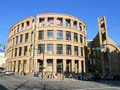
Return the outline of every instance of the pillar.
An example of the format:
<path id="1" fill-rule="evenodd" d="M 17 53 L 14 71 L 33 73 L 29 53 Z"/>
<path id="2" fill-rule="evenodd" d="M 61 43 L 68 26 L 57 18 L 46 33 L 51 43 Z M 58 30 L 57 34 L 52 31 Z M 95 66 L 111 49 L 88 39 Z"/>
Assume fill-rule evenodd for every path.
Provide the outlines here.
<path id="1" fill-rule="evenodd" d="M 66 70 L 66 59 L 63 59 L 63 72 L 67 71 Z"/>
<path id="2" fill-rule="evenodd" d="M 34 72 L 37 72 L 37 59 L 34 59 Z"/>
<path id="3" fill-rule="evenodd" d="M 79 73 L 83 72 L 82 71 L 82 68 L 81 63 L 82 65 L 81 60 L 78 61 L 79 67 Z"/>
<path id="4" fill-rule="evenodd" d="M 72 58 L 71 62 L 72 64 L 72 72 L 75 72 L 75 62 Z"/>
<path id="5" fill-rule="evenodd" d="M 46 72 L 47 66 L 47 59 L 44 59 L 43 62 L 43 67 L 46 68 L 42 70 L 45 72 Z"/>
<path id="6" fill-rule="evenodd" d="M 66 27 L 66 21 L 64 17 L 63 20 L 63 27 Z"/>
<path id="7" fill-rule="evenodd" d="M 56 59 L 53 59 L 53 72 L 56 73 L 57 71 L 57 65 L 56 67 L 57 64 Z"/>
<path id="8" fill-rule="evenodd" d="M 18 72 L 18 61 L 16 61 L 15 73 L 16 72 Z"/>
<path id="9" fill-rule="evenodd" d="M 19 70 L 20 74 L 23 70 L 23 60 L 20 60 L 21 64 L 20 62 L 20 72 Z"/>

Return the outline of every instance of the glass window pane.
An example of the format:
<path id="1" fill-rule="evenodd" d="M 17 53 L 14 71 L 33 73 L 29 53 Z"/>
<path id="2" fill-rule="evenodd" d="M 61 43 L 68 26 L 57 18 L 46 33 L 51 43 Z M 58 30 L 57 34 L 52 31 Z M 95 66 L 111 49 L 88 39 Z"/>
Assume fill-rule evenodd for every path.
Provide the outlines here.
<path id="1" fill-rule="evenodd" d="M 57 54 L 63 54 L 63 45 L 61 44 L 57 44 Z"/>
<path id="2" fill-rule="evenodd" d="M 66 27 L 70 27 L 70 19 L 66 19 Z"/>
<path id="3" fill-rule="evenodd" d="M 59 26 L 63 26 L 63 19 L 61 18 L 57 18 L 57 25 Z"/>
<path id="4" fill-rule="evenodd" d="M 48 23 L 49 23 L 53 24 L 54 22 L 54 18 L 50 17 L 48 19 Z"/>
<path id="5" fill-rule="evenodd" d="M 38 39 L 40 40 L 44 39 L 44 31 L 42 30 L 40 31 L 39 32 Z"/>
<path id="6" fill-rule="evenodd" d="M 47 53 L 49 54 L 53 54 L 53 44 L 48 44 L 47 47 Z"/>
<path id="7" fill-rule="evenodd" d="M 66 53 L 67 55 L 71 55 L 71 45 L 66 45 Z"/>
<path id="8" fill-rule="evenodd" d="M 16 36 L 16 44 L 18 44 L 18 36 Z"/>
<path id="9" fill-rule="evenodd" d="M 28 33 L 26 33 L 25 36 L 25 42 L 28 42 Z"/>
<path id="10" fill-rule="evenodd" d="M 83 43 L 83 35 L 80 35 L 80 43 Z"/>
<path id="11" fill-rule="evenodd" d="M 81 56 L 83 56 L 83 47 L 81 47 Z"/>
<path id="12" fill-rule="evenodd" d="M 23 35 L 20 35 L 20 43 L 22 43 L 23 37 Z"/>
<path id="13" fill-rule="evenodd" d="M 78 46 L 74 46 L 74 55 L 77 55 L 78 57 Z"/>
<path id="14" fill-rule="evenodd" d="M 77 42 L 78 42 L 78 34 L 76 33 L 74 33 L 74 41 Z"/>
<path id="15" fill-rule="evenodd" d="M 66 32 L 66 40 L 71 40 L 71 32 L 67 31 Z"/>
<path id="16" fill-rule="evenodd" d="M 53 40 L 54 36 L 53 30 L 48 30 L 47 35 L 49 40 Z"/>
<path id="17" fill-rule="evenodd" d="M 63 38 L 63 32 L 60 30 L 58 30 L 57 33 L 57 40 L 62 40 Z"/>
<path id="18" fill-rule="evenodd" d="M 39 23 L 44 23 L 45 21 L 45 19 L 43 18 L 39 18 Z"/>
<path id="19" fill-rule="evenodd" d="M 77 21 L 74 21 L 73 24 L 74 29 L 77 29 Z"/>
<path id="20" fill-rule="evenodd" d="M 38 44 L 38 54 L 44 53 L 44 44 Z"/>

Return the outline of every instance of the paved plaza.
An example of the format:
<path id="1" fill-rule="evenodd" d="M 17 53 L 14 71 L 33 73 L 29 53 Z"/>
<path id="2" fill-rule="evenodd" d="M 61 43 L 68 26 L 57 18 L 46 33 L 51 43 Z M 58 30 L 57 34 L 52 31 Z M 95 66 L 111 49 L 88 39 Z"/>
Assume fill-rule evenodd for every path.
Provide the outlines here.
<path id="1" fill-rule="evenodd" d="M 51 79 L 53 80 L 48 79 L 42 80 L 38 78 L 40 77 L 24 76 L 18 76 L 12 75 L 14 76 L 0 76 L 0 90 L 120 90 L 120 81 L 100 81 L 96 82 L 92 81 L 83 81 L 71 79 L 61 80 L 55 80 Z"/>

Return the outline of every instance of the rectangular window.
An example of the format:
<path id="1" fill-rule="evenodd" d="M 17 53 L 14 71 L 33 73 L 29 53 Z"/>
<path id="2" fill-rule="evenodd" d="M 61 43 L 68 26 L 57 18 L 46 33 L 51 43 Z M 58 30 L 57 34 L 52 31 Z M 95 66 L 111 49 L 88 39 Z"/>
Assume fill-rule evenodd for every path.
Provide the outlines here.
<path id="1" fill-rule="evenodd" d="M 44 46 L 45 48 L 44 44 L 38 44 L 38 54 L 43 54 L 44 52 Z"/>
<path id="2" fill-rule="evenodd" d="M 67 55 L 71 55 L 71 45 L 66 45 L 66 53 Z"/>
<path id="3" fill-rule="evenodd" d="M 74 55 L 77 55 L 78 57 L 78 46 L 74 46 Z"/>
<path id="4" fill-rule="evenodd" d="M 61 44 L 57 44 L 57 54 L 63 54 L 63 45 Z"/>
<path id="5" fill-rule="evenodd" d="M 47 34 L 49 40 L 53 40 L 54 36 L 53 30 L 49 30 L 48 29 Z"/>
<path id="6" fill-rule="evenodd" d="M 15 48 L 15 58 L 17 55 L 17 48 Z"/>
<path id="7" fill-rule="evenodd" d="M 62 40 L 63 38 L 63 32 L 60 30 L 58 30 L 57 33 L 57 40 Z"/>
<path id="8" fill-rule="evenodd" d="M 44 38 L 44 31 L 42 30 L 40 30 L 38 34 L 40 34 L 38 36 L 38 40 L 43 40 Z"/>
<path id="9" fill-rule="evenodd" d="M 71 32 L 67 31 L 66 32 L 66 40 L 71 40 Z"/>
<path id="10" fill-rule="evenodd" d="M 80 35 L 80 43 L 83 43 L 83 35 Z"/>
<path id="11" fill-rule="evenodd" d="M 24 54 L 26 57 L 27 53 L 27 46 L 24 46 Z"/>
<path id="12" fill-rule="evenodd" d="M 57 25 L 59 26 L 63 26 L 63 19 L 61 18 L 57 18 Z"/>
<path id="13" fill-rule="evenodd" d="M 79 30 L 82 31 L 82 24 L 80 22 L 79 26 Z"/>
<path id="14" fill-rule="evenodd" d="M 70 19 L 66 19 L 66 27 L 70 27 Z"/>
<path id="15" fill-rule="evenodd" d="M 26 33 L 25 36 L 25 42 L 28 42 L 28 33 Z"/>
<path id="16" fill-rule="evenodd" d="M 78 34 L 76 33 L 74 33 L 74 41 L 77 42 L 78 42 Z"/>
<path id="17" fill-rule="evenodd" d="M 26 22 L 27 27 L 30 25 L 29 21 Z"/>
<path id="18" fill-rule="evenodd" d="M 47 53 L 49 54 L 53 54 L 53 44 L 47 44 Z"/>
<path id="19" fill-rule="evenodd" d="M 50 17 L 48 19 L 48 25 L 50 26 L 54 24 L 54 18 Z"/>
<path id="20" fill-rule="evenodd" d="M 78 30 L 77 29 L 77 21 L 74 21 L 73 24 L 74 29 Z"/>
<path id="21" fill-rule="evenodd" d="M 81 47 L 81 56 L 83 56 L 83 47 Z"/>
<path id="22" fill-rule="evenodd" d="M 24 30 L 24 23 L 22 23 L 21 30 Z"/>
<path id="23" fill-rule="evenodd" d="M 18 36 L 16 36 L 16 44 L 18 44 Z"/>
<path id="24" fill-rule="evenodd" d="M 22 43 L 23 39 L 23 35 L 20 35 L 20 43 Z"/>
<path id="25" fill-rule="evenodd" d="M 22 47 L 19 47 L 19 56 L 23 55 L 22 54 Z"/>
<path id="26" fill-rule="evenodd" d="M 43 18 L 39 18 L 39 23 L 44 23 L 45 21 L 45 19 Z"/>

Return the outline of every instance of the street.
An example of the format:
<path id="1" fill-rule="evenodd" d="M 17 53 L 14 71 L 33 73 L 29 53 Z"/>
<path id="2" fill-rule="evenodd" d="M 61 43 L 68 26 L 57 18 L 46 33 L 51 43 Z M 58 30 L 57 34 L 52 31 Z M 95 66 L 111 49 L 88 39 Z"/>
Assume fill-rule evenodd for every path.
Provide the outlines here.
<path id="1" fill-rule="evenodd" d="M 0 76 L 0 90 L 120 90 L 120 81 L 101 81 L 97 82 L 89 81 L 84 81 L 69 79 L 71 80 L 67 79 L 69 80 L 51 80 L 45 79 L 47 80 L 42 80 L 37 77 L 27 76 L 20 76 L 13 75 L 9 76 Z"/>

